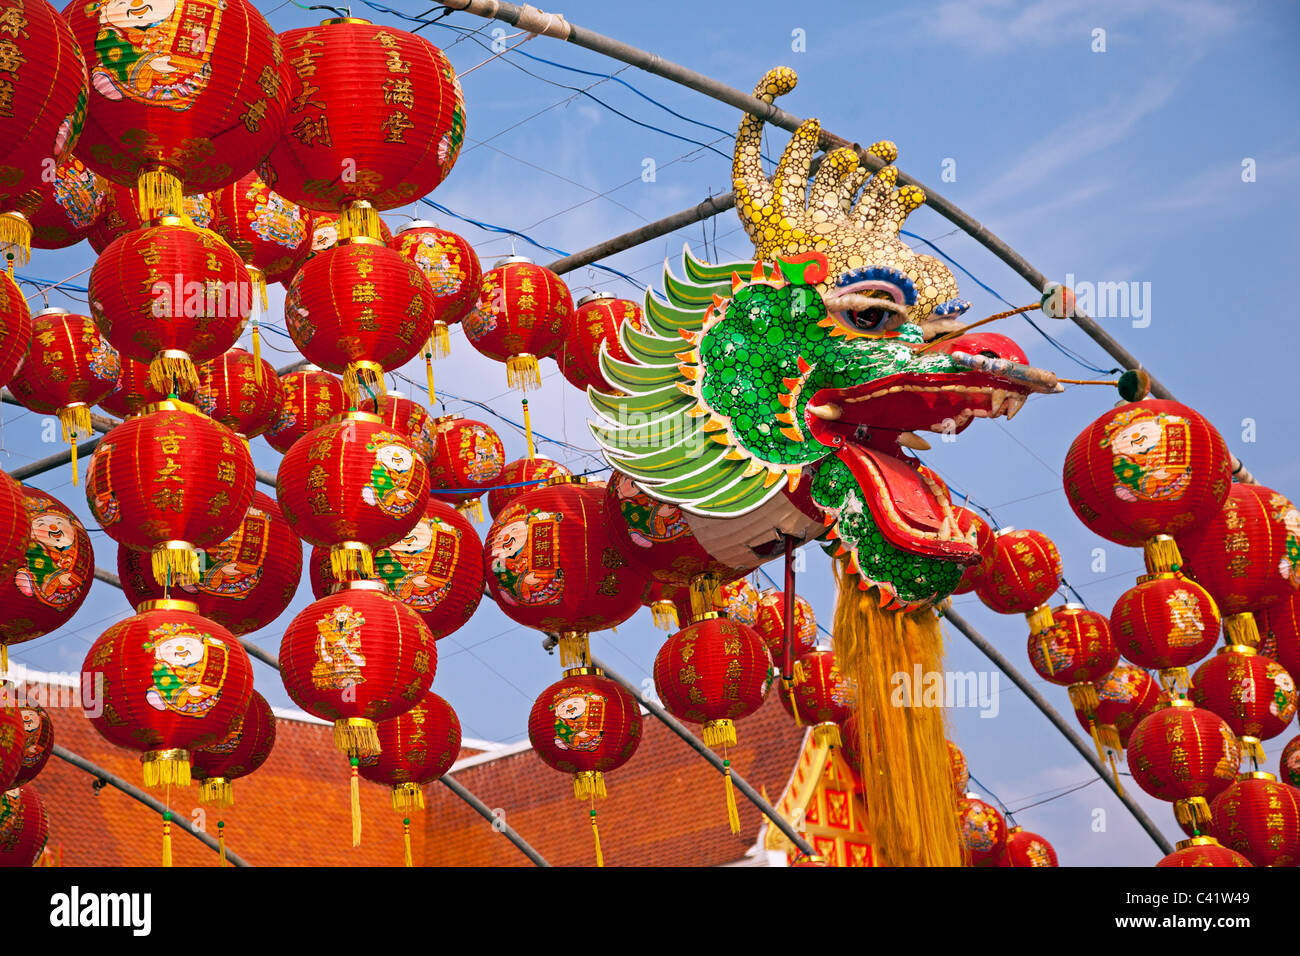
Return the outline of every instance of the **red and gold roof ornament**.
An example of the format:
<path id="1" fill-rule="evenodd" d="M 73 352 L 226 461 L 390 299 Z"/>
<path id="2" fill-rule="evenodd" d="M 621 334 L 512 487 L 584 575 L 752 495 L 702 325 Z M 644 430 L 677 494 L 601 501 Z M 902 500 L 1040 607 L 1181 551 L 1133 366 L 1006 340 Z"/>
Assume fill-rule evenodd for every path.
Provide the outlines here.
<path id="1" fill-rule="evenodd" d="M 1211 802 L 1212 834 L 1226 847 L 1243 855 L 1255 866 L 1296 867 L 1300 862 L 1300 790 L 1279 781 L 1270 773 L 1256 771 L 1241 775 Z"/>
<path id="2" fill-rule="evenodd" d="M 14 787 L 26 785 L 35 779 L 45 767 L 51 754 L 55 740 L 53 722 L 48 712 L 36 702 L 29 700 L 19 702 L 18 708 L 22 721 L 23 737 L 21 767 L 16 777 L 9 786 Z"/>
<path id="3" fill-rule="evenodd" d="M 32 318 L 25 298 L 11 276 L 6 272 L 0 271 L 0 387 L 7 386 L 24 361 L 32 342 Z"/>
<path id="4" fill-rule="evenodd" d="M 482 282 L 482 267 L 474 250 L 464 238 L 425 220 L 414 220 L 402 226 L 388 242 L 389 246 L 416 264 L 430 282 L 435 302 L 435 313 L 428 347 L 433 358 L 450 354 L 450 326 L 459 322 L 473 310 L 478 299 Z"/>
<path id="5" fill-rule="evenodd" d="M 508 385 L 512 388 L 526 391 L 541 387 L 540 359 L 554 355 L 564 340 L 565 329 L 574 311 L 571 294 L 559 276 L 525 257 L 512 256 L 498 261 L 483 277 L 479 298 L 474 310 L 462 320 L 466 336 L 472 346 L 487 357 L 506 364 Z"/>
<path id="6" fill-rule="evenodd" d="M 999 529 L 994 535 L 994 543 L 986 571 L 975 587 L 975 592 L 982 602 L 991 609 L 1003 614 L 1024 613 L 1033 633 L 1051 626 L 1051 609 L 1045 602 L 1060 588 L 1062 571 L 1059 553 L 1053 542 L 1044 533 L 1033 530 L 1017 530 L 1009 527 Z"/>
<path id="7" fill-rule="evenodd" d="M 340 381 L 337 377 L 314 366 L 281 376 L 282 393 L 281 406 L 269 428 L 264 434 L 268 444 L 283 455 L 302 436 L 329 422 L 333 418 L 347 411 L 349 403 Z"/>
<path id="8" fill-rule="evenodd" d="M 1244 867 L 1252 865 L 1246 857 L 1236 851 L 1222 846 L 1216 838 L 1209 836 L 1197 836 L 1178 842 L 1175 846 L 1175 851 L 1157 863 L 1156 867 Z"/>
<path id="9" fill-rule="evenodd" d="M 43 802 L 35 788 L 28 785 L 0 792 L 0 867 L 32 867 L 40 857 L 48 839 L 49 819 Z"/>
<path id="10" fill-rule="evenodd" d="M 1119 652 L 1112 638 L 1109 622 L 1106 617 L 1079 604 L 1066 603 L 1052 610 L 1053 626 L 1028 636 L 1028 654 L 1033 667 L 1040 677 L 1054 684 L 1066 687 L 1073 707 L 1079 712 L 1094 714 L 1099 703 L 1095 683 L 1109 674 L 1119 661 Z"/>
<path id="11" fill-rule="evenodd" d="M 200 803 L 221 807 L 234 806 L 233 780 L 252 774 L 261 767 L 269 757 L 276 741 L 276 719 L 270 706 L 262 695 L 255 690 L 250 692 L 247 708 L 237 719 L 229 734 L 223 740 L 191 753 L 191 777 L 201 783 Z"/>
<path id="12" fill-rule="evenodd" d="M 1137 725 L 1128 742 L 1127 764 L 1134 779 L 1145 792 L 1159 799 L 1172 802 L 1179 822 L 1203 831 L 1210 820 L 1209 801 L 1227 787 L 1236 777 L 1241 757 L 1241 747 L 1230 727 L 1222 718 L 1184 698 L 1177 698 L 1158 707 Z"/>
<path id="13" fill-rule="evenodd" d="M 86 496 L 92 513 L 108 537 L 128 547 L 151 552 L 151 565 L 156 581 L 174 586 L 201 581 L 199 550 L 211 548 L 234 533 L 246 515 L 254 494 L 254 469 L 247 445 L 231 431 L 184 402 L 165 400 L 118 425 L 103 438 L 91 458 L 86 477 Z"/>
<path id="14" fill-rule="evenodd" d="M 575 387 L 585 390 L 590 386 L 608 394 L 616 391 L 604 378 L 600 368 L 600 351 L 603 344 L 612 358 L 627 362 L 632 360 L 619 340 L 621 326 L 627 324 L 639 331 L 642 325 L 642 313 L 640 307 L 632 301 L 617 298 L 609 292 L 594 292 L 579 299 L 564 329 L 564 341 L 556 356 L 562 375 Z"/>
<path id="15" fill-rule="evenodd" d="M 353 410 L 337 417 L 297 441 L 281 461 L 277 479 L 277 497 L 282 511 L 297 535 L 310 544 L 331 548 L 331 567 L 335 580 L 346 580 L 353 574 L 374 577 L 373 552 L 402 540 L 425 514 L 429 489 L 428 469 L 404 435 L 385 427 L 377 415 Z"/>
<path id="16" fill-rule="evenodd" d="M 1204 658 L 1214 645 L 1219 632 L 1219 613 L 1214 601 L 1207 591 L 1178 571 L 1162 571 L 1139 577 L 1137 584 L 1118 599 L 1111 613 L 1110 626 L 1118 648 L 1126 659 L 1143 668 L 1159 670 L 1162 683 L 1166 690 L 1184 692 L 1188 685 L 1188 666 Z"/>
<path id="17" fill-rule="evenodd" d="M 431 496 L 454 505 L 460 510 L 467 512 L 477 521 L 482 519 L 481 498 L 488 486 L 500 483 L 505 460 L 504 446 L 498 434 L 488 424 L 456 414 L 438 416 L 431 423 L 433 434 L 433 452 L 430 468 Z"/>
<path id="18" fill-rule="evenodd" d="M 969 793 L 958 801 L 958 820 L 962 843 L 969 865 L 980 867 L 997 866 L 1005 848 L 1007 837 L 1007 825 L 1003 816 L 995 807 Z"/>
<path id="19" fill-rule="evenodd" d="M 493 519 L 511 500 L 543 484 L 552 477 L 568 477 L 572 475 L 571 470 L 561 463 L 539 456 L 523 458 L 507 463 L 492 483 L 493 487 L 487 494 L 487 511 Z"/>
<path id="20" fill-rule="evenodd" d="M 206 414 L 246 440 L 265 432 L 273 425 L 284 403 L 281 382 L 268 362 L 243 349 L 236 346 L 199 368 L 200 386 L 196 393 L 195 404 Z"/>
<path id="21" fill-rule="evenodd" d="M 816 650 L 801 657 L 798 662 L 805 679 L 793 683 L 779 695 L 782 705 L 795 719 L 797 724 L 812 725 L 814 738 L 820 744 L 837 748 L 842 742 L 838 725 L 846 721 L 852 712 L 855 694 L 851 681 L 838 669 L 834 653 L 829 650 Z"/>
<path id="22" fill-rule="evenodd" d="M 998 864 L 1002 867 L 1059 867 L 1056 852 L 1050 843 L 1038 834 L 1027 831 L 1016 824 L 1008 829 L 1003 852 Z"/>
<path id="23" fill-rule="evenodd" d="M 1262 741 L 1281 735 L 1292 721 L 1297 711 L 1297 690 L 1292 676 L 1277 662 L 1258 654 L 1254 648 L 1241 645 L 1225 646 L 1197 669 L 1192 679 L 1189 696 L 1197 705 L 1213 712 L 1225 720 L 1240 740 L 1243 752 L 1259 763 L 1265 759 Z"/>

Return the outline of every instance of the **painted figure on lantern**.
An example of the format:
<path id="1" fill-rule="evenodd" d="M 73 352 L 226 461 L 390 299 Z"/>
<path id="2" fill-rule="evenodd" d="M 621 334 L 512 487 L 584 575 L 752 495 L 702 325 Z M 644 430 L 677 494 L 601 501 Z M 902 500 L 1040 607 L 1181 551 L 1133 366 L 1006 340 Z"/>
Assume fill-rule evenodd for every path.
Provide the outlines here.
<path id="1" fill-rule="evenodd" d="M 1280 664 L 1270 663 L 1266 669 L 1266 675 L 1273 685 L 1273 690 L 1268 709 L 1271 715 L 1288 724 L 1296 712 L 1296 700 L 1295 696 L 1296 686 L 1292 677 Z"/>
<path id="2" fill-rule="evenodd" d="M 251 506 L 242 524 L 233 535 L 211 548 L 199 551 L 201 564 L 200 579 L 197 584 L 181 584 L 183 589 L 192 593 L 196 591 L 242 601 L 262 579 L 264 558 L 270 535 L 270 522 L 266 513 Z"/>
<path id="3" fill-rule="evenodd" d="M 25 501 L 31 523 L 31 545 L 26 553 L 26 564 L 16 572 L 14 582 L 19 591 L 26 596 L 34 597 L 44 605 L 54 608 L 63 608 L 76 600 L 83 581 L 75 570 L 79 555 L 78 531 L 71 517 L 48 506 L 48 501 L 29 497 Z"/>
<path id="4" fill-rule="evenodd" d="M 558 603 L 563 592 L 564 571 L 555 564 L 558 548 L 558 523 L 565 517 L 559 512 L 534 511 L 500 526 L 488 542 L 490 568 L 501 587 L 501 598 L 513 604 L 530 606 Z"/>
<path id="5" fill-rule="evenodd" d="M 84 6 L 84 15 L 98 18 L 100 26 L 94 47 L 99 63 L 91 65 L 90 80 L 95 90 L 110 100 L 130 99 L 148 105 L 162 105 L 177 111 L 188 110 L 206 87 L 211 75 L 210 55 L 225 5 L 218 0 L 93 0 Z"/>
<path id="6" fill-rule="evenodd" d="M 1145 408 L 1139 407 L 1119 414 L 1106 428 L 1106 441 L 1112 452 L 1116 497 L 1126 501 L 1151 501 L 1176 499 L 1182 495 L 1190 479 L 1190 465 L 1187 454 L 1189 425 L 1184 418 Z"/>
<path id="7" fill-rule="evenodd" d="M 460 433 L 461 449 L 461 457 L 466 460 L 465 473 L 470 479 L 476 482 L 486 481 L 498 477 L 504 465 L 504 453 L 494 434 L 484 426 L 476 425 L 469 429 L 462 429 Z"/>
<path id="8" fill-rule="evenodd" d="M 1201 613 L 1201 602 L 1191 591 L 1180 589 L 1173 592 L 1167 597 L 1166 602 L 1171 614 L 1168 641 L 1169 647 L 1186 647 L 1200 645 L 1204 629 L 1204 624 Z"/>
<path id="9" fill-rule="evenodd" d="M 1300 587 L 1300 510 L 1282 495 L 1275 495 L 1271 500 L 1275 520 L 1283 524 L 1286 530 L 1285 555 L 1279 562 L 1279 574 L 1288 580 L 1293 588 Z"/>
<path id="10" fill-rule="evenodd" d="M 342 690 L 364 682 L 362 671 L 367 659 L 360 653 L 360 627 L 366 622 L 361 612 L 342 604 L 330 615 L 326 615 L 317 621 L 318 637 L 316 646 L 317 662 L 312 666 L 311 675 L 314 686 L 320 690 L 333 689 Z"/>
<path id="11" fill-rule="evenodd" d="M 563 750 L 585 752 L 593 751 L 599 748 L 604 736 L 604 718 L 607 701 L 604 695 L 584 689 L 565 688 L 558 692 L 553 701 L 553 711 L 556 717 L 554 745 Z"/>
<path id="12" fill-rule="evenodd" d="M 411 470 L 415 461 L 414 454 L 400 437 L 384 432 L 377 432 L 367 446 L 367 450 L 375 452 L 376 460 L 372 467 L 370 483 L 362 489 L 362 498 L 368 504 L 378 507 L 387 514 L 400 518 L 410 513 L 417 503 L 417 498 L 407 490 L 412 477 Z"/>
<path id="13" fill-rule="evenodd" d="M 653 499 L 640 490 L 632 480 L 624 475 L 615 473 L 614 482 L 614 492 L 618 500 L 619 509 L 627 523 L 629 536 L 632 542 L 640 547 L 651 547 L 653 543 L 673 541 L 691 532 L 682 510 L 671 504 Z"/>
<path id="14" fill-rule="evenodd" d="M 35 765 L 45 755 L 45 749 L 40 741 L 38 733 L 42 724 L 42 718 L 40 712 L 30 707 L 23 707 L 20 711 L 26 743 L 25 741 L 22 764 L 26 769 Z"/>
<path id="15" fill-rule="evenodd" d="M 228 650 L 224 641 L 207 634 L 194 632 L 185 623 L 163 625 L 150 631 L 150 638 L 143 647 L 154 654 L 153 687 L 146 691 L 146 699 L 150 706 L 159 711 L 170 711 L 187 716 L 202 717 L 218 703 L 228 665 Z"/>
<path id="16" fill-rule="evenodd" d="M 376 572 L 399 600 L 418 611 L 427 611 L 439 605 L 452 587 L 448 570 L 455 566 L 461 543 L 462 530 L 435 517 L 427 517 L 420 520 L 403 539 L 376 555 Z"/>
<path id="17" fill-rule="evenodd" d="M 254 184 L 251 190 L 255 192 L 253 208 L 247 213 L 252 231 L 263 239 L 289 249 L 297 249 L 307 232 L 307 219 L 299 207 L 290 203 L 262 184 Z"/>

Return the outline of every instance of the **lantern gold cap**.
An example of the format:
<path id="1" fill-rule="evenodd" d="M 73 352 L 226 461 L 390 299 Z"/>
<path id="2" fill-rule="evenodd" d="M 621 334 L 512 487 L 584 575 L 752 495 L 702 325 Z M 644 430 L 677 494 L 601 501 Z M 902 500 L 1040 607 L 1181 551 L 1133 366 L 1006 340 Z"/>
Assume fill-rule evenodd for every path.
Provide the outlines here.
<path id="1" fill-rule="evenodd" d="M 587 476 L 567 475 L 554 475 L 546 479 L 544 487 L 567 484 L 577 484 L 584 485 L 588 483 Z"/>
<path id="2" fill-rule="evenodd" d="M 690 621 L 691 624 L 705 621 L 718 619 L 722 617 L 721 611 L 711 610 L 692 615 Z"/>
<path id="3" fill-rule="evenodd" d="M 413 219 L 399 227 L 394 233 L 395 236 L 416 229 L 426 228 L 439 229 L 440 227 L 435 221 L 422 219 Z"/>
<path id="4" fill-rule="evenodd" d="M 70 315 L 67 309 L 55 306 L 47 306 L 32 314 L 33 319 L 48 315 Z"/>
<path id="5" fill-rule="evenodd" d="M 588 676 L 605 677 L 604 673 L 600 668 L 593 665 L 586 665 L 569 668 L 563 671 L 564 678 L 568 678 L 578 676 Z"/>
<path id="6" fill-rule="evenodd" d="M 505 265 L 518 263 L 525 264 L 533 264 L 533 260 L 528 257 L 516 255 L 511 255 L 497 260 L 493 265 L 494 269 L 503 267 Z"/>
<path id="7" fill-rule="evenodd" d="M 449 413 L 433 418 L 431 424 L 436 425 L 447 422 L 464 419 L 464 415 L 460 413 Z"/>
<path id="8" fill-rule="evenodd" d="M 1221 846 L 1218 840 L 1210 836 L 1196 836 L 1191 838 L 1179 841 L 1175 845 L 1175 849 L 1179 851 L 1200 846 Z"/>
<path id="9" fill-rule="evenodd" d="M 179 399 L 167 398 L 154 403 L 142 406 L 135 415 L 142 416 L 162 411 L 178 411 L 188 414 L 199 415 L 203 414 L 197 406 Z"/>
<path id="10" fill-rule="evenodd" d="M 345 238 L 339 238 L 335 244 L 336 247 L 342 247 L 350 245 L 361 245 L 384 246 L 383 240 L 364 235 L 356 235 Z"/>
<path id="11" fill-rule="evenodd" d="M 1264 771 L 1241 772 L 1237 777 L 1238 782 L 1251 779 L 1256 779 L 1271 782 L 1276 782 L 1277 778 L 1273 773 Z"/>
<path id="12" fill-rule="evenodd" d="M 1258 655 L 1257 649 L 1248 645 L 1238 644 L 1228 644 L 1218 649 L 1216 656 L 1227 654 L 1231 653 L 1246 657 L 1253 657 Z"/>
<path id="13" fill-rule="evenodd" d="M 371 25 L 372 21 L 363 18 L 359 18 L 348 16 L 340 17 L 331 18 L 321 21 L 321 26 L 330 25 L 346 24 L 367 25 Z"/>
<path id="14" fill-rule="evenodd" d="M 994 533 L 994 537 L 998 537 L 1016 531 L 1015 527 L 1008 526 L 997 529 Z"/>
<path id="15" fill-rule="evenodd" d="M 360 421 L 375 424 L 382 424 L 382 419 L 377 415 L 373 413 L 359 410 L 349 410 L 334 416 L 329 419 L 329 424 L 350 421 Z"/>
<path id="16" fill-rule="evenodd" d="M 612 300 L 617 297 L 612 293 L 607 291 L 594 291 L 579 298 L 574 306 L 582 306 L 588 302 L 602 300 Z"/>
<path id="17" fill-rule="evenodd" d="M 198 606 L 196 602 L 189 600 L 167 598 L 163 599 L 151 599 L 140 602 L 136 607 L 137 614 L 152 611 L 180 611 L 192 613 L 198 613 Z"/>

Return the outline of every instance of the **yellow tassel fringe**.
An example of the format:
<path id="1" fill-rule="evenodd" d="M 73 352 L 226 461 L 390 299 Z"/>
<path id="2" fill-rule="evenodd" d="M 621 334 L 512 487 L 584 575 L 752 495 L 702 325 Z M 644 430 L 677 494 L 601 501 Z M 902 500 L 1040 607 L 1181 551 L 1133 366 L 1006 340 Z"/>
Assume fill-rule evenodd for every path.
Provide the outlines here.
<path id="1" fill-rule="evenodd" d="M 1174 804 L 1176 819 L 1182 824 L 1194 826 L 1199 829 L 1204 829 L 1204 825 L 1209 824 L 1212 818 L 1209 804 L 1204 797 L 1198 796 L 1176 800 Z"/>
<path id="2" fill-rule="evenodd" d="M 434 357 L 441 358 L 450 355 L 450 329 L 447 323 L 441 320 L 435 320 L 430 339 Z"/>
<path id="3" fill-rule="evenodd" d="M 1226 645 L 1242 645 L 1257 648 L 1260 642 L 1260 635 L 1257 623 L 1251 612 L 1243 612 L 1223 618 L 1222 624 Z"/>
<path id="4" fill-rule="evenodd" d="M 558 645 L 560 654 L 561 666 L 565 668 L 576 667 L 587 667 L 591 664 L 588 634 L 583 632 L 565 632 L 558 637 Z"/>
<path id="5" fill-rule="evenodd" d="M 732 720 L 723 718 L 709 721 L 703 724 L 702 734 L 705 744 L 710 747 L 727 746 L 735 746 L 737 742 L 735 725 Z"/>
<path id="6" fill-rule="evenodd" d="M 164 789 L 171 786 L 186 787 L 191 784 L 191 771 L 189 751 L 174 749 L 170 750 L 147 752 L 141 756 L 144 784 L 150 789 Z"/>
<path id="7" fill-rule="evenodd" d="M 476 523 L 481 523 L 484 519 L 484 515 L 481 500 L 480 498 L 474 498 L 460 503 L 456 506 L 458 511 Z"/>
<path id="8" fill-rule="evenodd" d="M 652 619 L 655 627 L 661 630 L 671 633 L 676 632 L 681 627 L 676 607 L 673 602 L 665 600 L 655 601 L 651 606 Z"/>
<path id="9" fill-rule="evenodd" d="M 354 757 L 352 761 L 350 784 L 350 806 L 353 848 L 361 845 L 362 824 L 361 813 L 358 765 L 358 761 Z"/>
<path id="10" fill-rule="evenodd" d="M 595 853 L 596 861 L 596 866 L 603 868 L 604 864 L 599 834 L 596 817 L 596 812 L 593 808 L 590 812 L 590 816 Z"/>
<path id="11" fill-rule="evenodd" d="M 1174 667 L 1163 669 L 1158 672 L 1159 682 L 1163 688 L 1172 695 L 1179 696 L 1184 695 L 1190 686 L 1190 677 L 1187 667 Z"/>
<path id="12" fill-rule="evenodd" d="M 380 754 L 381 750 L 376 724 L 370 720 L 356 717 L 336 720 L 334 724 L 334 741 L 337 748 L 352 757 Z"/>
<path id="13" fill-rule="evenodd" d="M 711 573 L 698 575 L 691 579 L 689 588 L 691 609 L 694 618 L 716 610 L 716 600 L 721 583 L 717 576 Z"/>
<path id="14" fill-rule="evenodd" d="M 730 827 L 732 834 L 740 835 L 740 825 L 738 809 L 729 761 L 724 761 L 725 769 L 724 773 L 727 808 Z"/>
<path id="15" fill-rule="evenodd" d="M 338 221 L 339 239 L 363 237 L 382 241 L 381 222 L 378 211 L 367 201 L 359 200 L 347 204 L 341 211 Z"/>
<path id="16" fill-rule="evenodd" d="M 404 864 L 407 868 L 413 867 L 413 858 L 410 831 L 410 823 L 409 819 L 404 819 L 403 824 Z"/>
<path id="17" fill-rule="evenodd" d="M 151 568 L 156 582 L 163 586 L 191 583 L 197 583 L 200 579 L 200 565 L 198 553 L 192 548 L 182 543 L 170 542 L 155 546 L 151 554 Z"/>
<path id="18" fill-rule="evenodd" d="M 167 215 L 178 215 L 182 214 L 184 201 L 182 182 L 172 173 L 163 169 L 150 169 L 140 173 L 137 180 L 137 192 L 138 210 L 142 222 L 147 222 L 155 218 Z"/>
<path id="19" fill-rule="evenodd" d="M 528 353 L 510 356 L 506 361 L 507 373 L 507 381 L 509 388 L 522 391 L 540 388 L 542 383 L 539 363 L 535 356 Z"/>
<path id="20" fill-rule="evenodd" d="M 232 807 L 234 803 L 232 782 L 227 778 L 219 777 L 210 777 L 202 781 L 200 788 L 200 803 L 223 808 Z"/>
<path id="21" fill-rule="evenodd" d="M 603 799 L 607 797 L 607 793 L 603 773 L 599 771 L 582 771 L 574 774 L 574 794 L 576 799 L 583 800 L 588 800 L 594 797 Z"/>
<path id="22" fill-rule="evenodd" d="M 1181 567 L 1182 561 L 1180 552 L 1174 539 L 1168 535 L 1158 535 L 1146 541 L 1144 545 L 1144 562 L 1149 573 L 1165 573 L 1173 571 L 1175 567 Z"/>
<path id="23" fill-rule="evenodd" d="M 1095 686 L 1089 682 L 1080 682 L 1068 686 L 1067 693 L 1074 709 L 1090 717 L 1096 710 L 1100 702 Z"/>
<path id="24" fill-rule="evenodd" d="M 182 393 L 187 389 L 192 392 L 197 391 L 201 385 L 198 374 L 190 357 L 183 353 L 162 354 L 156 356 L 150 361 L 149 372 L 149 383 L 154 390 L 165 396 Z"/>
<path id="25" fill-rule="evenodd" d="M 0 247 L 6 255 L 13 256 L 9 261 L 11 270 L 14 265 L 25 266 L 30 262 L 30 255 L 32 235 L 32 227 L 25 217 L 18 213 L 8 212 L 0 216 Z"/>
<path id="26" fill-rule="evenodd" d="M 358 577 L 369 578 L 374 577 L 373 553 L 367 545 L 350 542 L 350 543 L 332 546 L 330 553 L 330 565 L 335 581 L 344 582 Z"/>
<path id="27" fill-rule="evenodd" d="M 1026 617 L 1032 634 L 1044 633 L 1056 624 L 1050 606 L 1044 604 L 1027 613 Z"/>
<path id="28" fill-rule="evenodd" d="M 425 804 L 422 789 L 418 783 L 407 782 L 393 786 L 391 794 L 391 803 L 394 811 L 405 812 L 414 809 L 425 809 Z"/>
<path id="29" fill-rule="evenodd" d="M 425 358 L 428 396 L 431 405 L 437 402 L 432 361 L 431 339 L 430 346 L 426 347 Z"/>
<path id="30" fill-rule="evenodd" d="M 218 842 L 219 866 L 223 867 L 227 865 L 226 845 L 224 831 L 225 825 L 223 821 L 218 821 Z"/>
<path id="31" fill-rule="evenodd" d="M 169 868 L 173 866 L 171 831 L 171 825 L 170 821 L 165 819 L 163 826 L 162 847 L 162 867 Z"/>
<path id="32" fill-rule="evenodd" d="M 367 361 L 351 362 L 345 367 L 342 377 L 342 382 L 345 393 L 354 404 L 370 398 L 380 398 L 387 394 L 383 379 L 383 368 L 376 363 Z"/>
<path id="33" fill-rule="evenodd" d="M 819 745 L 834 748 L 842 747 L 842 738 L 838 725 L 832 722 L 824 722 L 813 726 L 813 738 L 815 743 Z"/>

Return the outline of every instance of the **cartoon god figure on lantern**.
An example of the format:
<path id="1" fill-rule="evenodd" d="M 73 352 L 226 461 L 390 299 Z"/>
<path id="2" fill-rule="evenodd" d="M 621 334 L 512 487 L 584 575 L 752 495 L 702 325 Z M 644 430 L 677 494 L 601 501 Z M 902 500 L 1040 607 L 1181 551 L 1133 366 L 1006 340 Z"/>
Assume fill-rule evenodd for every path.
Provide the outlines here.
<path id="1" fill-rule="evenodd" d="M 25 501 L 31 523 L 31 546 L 26 553 L 26 564 L 15 573 L 15 585 L 25 596 L 34 597 L 44 605 L 54 608 L 63 608 L 76 600 L 83 581 L 76 568 L 79 555 L 78 532 L 75 519 L 52 507 L 48 499 L 36 499 L 29 497 Z"/>
<path id="2" fill-rule="evenodd" d="M 604 737 L 604 721 L 607 699 L 604 695 L 582 688 L 565 688 L 557 692 L 552 702 L 552 710 L 555 716 L 555 730 L 554 743 L 557 748 L 568 751 L 589 752 L 598 749 Z"/>
<path id="3" fill-rule="evenodd" d="M 564 570 L 557 566 L 558 550 L 558 524 L 564 516 L 559 512 L 534 511 L 502 524 L 488 541 L 489 564 L 502 589 L 501 597 L 511 603 L 526 606 L 558 603 L 563 592 Z"/>
<path id="4" fill-rule="evenodd" d="M 650 547 L 654 544 L 675 540 L 691 532 L 682 510 L 675 505 L 653 499 L 640 490 L 632 480 L 624 475 L 616 474 L 614 478 L 614 490 L 619 510 L 627 523 L 629 538 L 639 547 Z"/>
<path id="5" fill-rule="evenodd" d="M 316 645 L 317 661 L 312 667 L 311 678 L 315 687 L 322 690 L 334 689 L 341 690 L 365 682 L 361 672 L 367 661 L 360 651 L 361 641 L 360 628 L 365 622 L 363 615 L 351 607 L 342 604 L 330 615 L 326 615 L 317 621 L 318 636 Z"/>
<path id="6" fill-rule="evenodd" d="M 415 461 L 414 453 L 399 436 L 385 432 L 377 432 L 367 445 L 367 450 L 375 452 L 376 459 L 371 472 L 371 482 L 362 489 L 362 498 L 366 503 L 380 508 L 384 513 L 396 517 L 409 515 L 417 503 L 417 498 L 407 490 L 412 477 L 411 471 Z"/>
<path id="7" fill-rule="evenodd" d="M 485 427 L 476 425 L 469 429 L 461 431 L 461 453 L 465 460 L 465 473 L 474 482 L 483 482 L 496 478 L 500 473 L 504 465 L 504 452 L 496 436 Z"/>
<path id="8" fill-rule="evenodd" d="M 1286 530 L 1285 555 L 1279 562 L 1279 574 L 1288 580 L 1293 588 L 1300 587 L 1300 510 L 1282 495 L 1274 495 L 1271 500 L 1274 519 L 1283 524 Z"/>
<path id="9" fill-rule="evenodd" d="M 1204 629 L 1200 601 L 1193 592 L 1180 588 L 1168 595 L 1166 602 L 1170 612 L 1170 628 L 1168 636 L 1169 647 L 1186 647 L 1200 645 Z"/>
<path id="10" fill-rule="evenodd" d="M 249 191 L 253 193 L 253 206 L 247 213 L 252 231 L 263 239 L 289 249 L 297 249 L 307 233 L 307 221 L 300 207 L 289 203 L 262 183 L 254 183 Z"/>
<path id="11" fill-rule="evenodd" d="M 1103 447 L 1109 446 L 1113 455 L 1114 491 L 1117 498 L 1126 501 L 1175 500 L 1181 496 L 1190 479 L 1190 464 L 1188 459 L 1189 425 L 1184 418 L 1141 407 L 1120 413 L 1107 427 Z"/>
<path id="12" fill-rule="evenodd" d="M 404 538 L 376 556 L 376 571 L 389 589 L 400 601 L 418 611 L 427 611 L 439 605 L 451 588 L 450 569 L 455 566 L 460 547 L 461 530 L 434 517 L 426 517 L 418 522 Z"/>
<path id="13" fill-rule="evenodd" d="M 270 523 L 267 513 L 251 506 L 243 522 L 233 535 L 206 551 L 200 551 L 201 575 L 198 584 L 181 584 L 183 590 L 223 596 L 236 600 L 244 600 L 262 579 L 264 558 L 270 535 Z"/>
<path id="14" fill-rule="evenodd" d="M 188 110 L 207 86 L 212 70 L 210 56 L 225 5 L 218 0 L 92 0 L 83 7 L 85 16 L 99 18 L 99 29 L 94 46 L 99 64 L 91 64 L 90 81 L 95 90 L 110 100 L 128 99 L 147 105 L 161 105 L 177 111 Z"/>
<path id="15" fill-rule="evenodd" d="M 225 642 L 205 633 L 196 633 L 183 623 L 163 625 L 150 631 L 143 648 L 154 653 L 153 685 L 146 693 L 146 702 L 158 711 L 170 711 L 187 716 L 202 717 L 219 701 L 228 665 L 229 655 Z"/>

